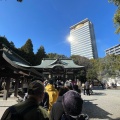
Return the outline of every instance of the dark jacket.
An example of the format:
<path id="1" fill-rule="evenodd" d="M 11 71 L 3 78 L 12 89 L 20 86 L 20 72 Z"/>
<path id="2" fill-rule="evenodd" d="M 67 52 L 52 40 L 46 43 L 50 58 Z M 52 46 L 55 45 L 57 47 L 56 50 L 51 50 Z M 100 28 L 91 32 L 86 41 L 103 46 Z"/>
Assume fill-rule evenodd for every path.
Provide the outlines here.
<path id="1" fill-rule="evenodd" d="M 14 115 L 17 119 L 18 120 L 49 120 L 48 112 L 43 108 L 40 106 L 38 104 L 36 100 L 32 98 L 30 98 L 25 101 L 20 103 L 13 106 L 14 107 L 14 111 L 13 108 L 11 111 L 10 107 L 11 108 L 10 106 L 4 113 L 1 119 L 2 120 L 11 120 L 11 115 L 13 119 Z"/>
<path id="2" fill-rule="evenodd" d="M 47 92 L 45 92 L 44 95 L 44 97 L 41 103 L 40 104 L 41 106 L 47 110 L 49 109 L 49 96 Z"/>
<path id="3" fill-rule="evenodd" d="M 56 102 L 54 103 L 50 112 L 50 120 L 60 120 L 61 117 L 64 112 L 62 104 L 62 96 L 59 96 Z"/>

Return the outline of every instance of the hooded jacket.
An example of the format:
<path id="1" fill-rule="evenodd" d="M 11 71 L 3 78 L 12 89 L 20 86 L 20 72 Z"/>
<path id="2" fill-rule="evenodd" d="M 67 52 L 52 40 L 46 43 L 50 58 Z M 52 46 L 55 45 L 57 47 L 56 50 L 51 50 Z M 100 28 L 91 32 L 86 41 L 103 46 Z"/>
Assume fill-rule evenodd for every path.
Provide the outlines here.
<path id="1" fill-rule="evenodd" d="M 45 89 L 49 96 L 49 111 L 50 111 L 54 102 L 56 102 L 56 101 L 58 97 L 58 92 L 56 88 L 55 90 L 55 88 L 52 84 L 48 84 L 45 88 Z"/>

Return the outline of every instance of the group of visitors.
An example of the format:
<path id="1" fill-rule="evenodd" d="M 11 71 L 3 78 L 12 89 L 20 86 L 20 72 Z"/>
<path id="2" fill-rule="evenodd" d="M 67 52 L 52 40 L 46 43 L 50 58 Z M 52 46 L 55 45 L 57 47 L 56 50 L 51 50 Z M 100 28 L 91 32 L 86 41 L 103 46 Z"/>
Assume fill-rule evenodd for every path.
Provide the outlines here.
<path id="1" fill-rule="evenodd" d="M 81 93 L 80 84 L 74 82 L 74 84 L 71 80 L 67 80 L 64 84 L 62 81 L 57 80 L 55 84 L 53 80 L 44 81 L 36 80 L 35 80 L 28 85 L 28 92 L 26 93 L 24 97 L 24 101 L 15 105 L 12 106 L 7 109 L 6 110 L 3 115 L 1 119 L 2 120 L 88 120 L 88 116 L 83 114 L 80 113 L 82 113 L 82 109 L 83 101 L 80 94 Z"/>
<path id="2" fill-rule="evenodd" d="M 87 81 L 86 81 L 84 85 L 84 96 L 85 94 L 90 96 L 93 92 L 92 90 L 93 88 L 93 84 Z"/>

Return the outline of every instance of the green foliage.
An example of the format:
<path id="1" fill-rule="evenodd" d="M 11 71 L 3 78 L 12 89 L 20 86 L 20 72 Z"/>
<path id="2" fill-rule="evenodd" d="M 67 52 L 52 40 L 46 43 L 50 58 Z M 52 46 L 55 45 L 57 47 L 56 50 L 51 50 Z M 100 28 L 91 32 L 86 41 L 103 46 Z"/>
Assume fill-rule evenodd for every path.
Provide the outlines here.
<path id="1" fill-rule="evenodd" d="M 43 46 L 40 46 L 40 47 L 37 52 L 35 56 L 36 60 L 35 61 L 36 66 L 37 65 L 41 64 L 42 59 L 45 58 L 46 58 L 46 54 L 45 50 Z"/>
<path id="2" fill-rule="evenodd" d="M 78 55 L 73 55 L 69 58 L 73 59 L 74 63 L 81 66 L 84 66 L 86 68 L 84 70 L 80 70 L 78 75 L 76 76 L 83 82 L 87 81 L 86 80 L 86 78 L 87 70 L 92 67 L 91 64 L 90 60 L 84 57 L 82 57 Z"/>
<path id="3" fill-rule="evenodd" d="M 116 55 L 112 54 L 114 55 L 107 55 L 106 57 L 99 59 L 95 60 L 94 65 L 93 62 L 94 61 L 91 61 L 93 65 L 93 67 L 91 68 L 97 72 L 97 77 L 100 81 L 102 78 L 114 77 L 119 75 L 120 71 L 120 55 Z"/>
<path id="4" fill-rule="evenodd" d="M 57 54 L 55 53 L 48 53 L 47 56 L 49 58 L 56 58 Z"/>
<path id="5" fill-rule="evenodd" d="M 117 30 L 116 29 L 116 33 L 120 33 L 120 9 L 118 9 L 115 14 L 114 16 L 114 20 L 115 26 Z"/>
<path id="6" fill-rule="evenodd" d="M 74 59 L 72 60 L 76 63 L 75 64 L 82 66 L 85 66 L 86 70 L 91 67 L 91 65 L 90 60 L 84 57 L 82 57 L 78 55 L 73 55 L 69 58 Z"/>
<path id="7" fill-rule="evenodd" d="M 13 42 L 11 41 L 10 43 L 4 35 L 4 37 L 0 36 L 0 43 L 1 43 L 12 50 L 17 53 L 18 52 Z"/>
<path id="8" fill-rule="evenodd" d="M 33 50 L 33 45 L 31 39 L 28 39 L 25 44 L 26 45 L 24 45 L 19 49 L 21 52 L 21 56 L 23 56 L 23 58 L 26 58 L 24 59 L 32 64 L 34 64 L 35 60 L 34 62 L 35 58 L 35 56 Z"/>
<path id="9" fill-rule="evenodd" d="M 22 2 L 24 0 L 17 0 L 18 2 Z"/>
<path id="10" fill-rule="evenodd" d="M 86 76 L 87 80 L 93 80 L 98 78 L 97 73 L 95 69 L 88 69 L 87 72 Z"/>
<path id="11" fill-rule="evenodd" d="M 98 79 L 97 69 L 99 68 L 99 63 L 100 59 L 90 59 L 90 64 L 91 66 L 87 69 L 86 76 L 87 80 L 91 80 L 89 81 L 96 79 Z"/>
<path id="12" fill-rule="evenodd" d="M 108 0 L 108 1 L 113 3 L 117 6 L 120 6 L 120 0 Z"/>
<path id="13" fill-rule="evenodd" d="M 0 36 L 0 43 L 4 44 L 9 47 L 10 45 L 10 44 L 6 37 L 4 36 L 5 37 Z"/>
<path id="14" fill-rule="evenodd" d="M 12 48 L 15 48 L 15 46 L 13 42 L 11 40 L 10 45 Z"/>
<path id="15" fill-rule="evenodd" d="M 21 48 L 21 51 L 23 51 L 28 54 L 33 54 L 33 45 L 31 39 L 28 39 L 25 44 L 25 46 L 24 44 Z"/>
<path id="16" fill-rule="evenodd" d="M 47 58 L 56 58 L 54 59 L 61 58 L 67 58 L 67 56 L 58 54 L 56 53 L 48 53 L 47 56 Z"/>
<path id="17" fill-rule="evenodd" d="M 120 33 L 120 0 L 110 0 L 108 1 L 113 3 L 118 7 L 115 14 L 114 15 L 114 22 L 116 29 L 116 33 Z"/>

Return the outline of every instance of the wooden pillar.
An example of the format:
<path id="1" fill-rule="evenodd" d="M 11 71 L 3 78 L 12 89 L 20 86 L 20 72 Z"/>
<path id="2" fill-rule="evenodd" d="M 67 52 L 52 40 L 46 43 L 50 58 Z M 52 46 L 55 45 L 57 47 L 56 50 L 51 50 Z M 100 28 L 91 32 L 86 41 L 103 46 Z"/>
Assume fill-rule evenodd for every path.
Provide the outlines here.
<path id="1" fill-rule="evenodd" d="M 21 86 L 22 90 L 23 90 L 23 86 L 24 80 L 25 79 L 22 79 L 21 83 L 22 81 Z"/>
<path id="2" fill-rule="evenodd" d="M 18 90 L 19 80 L 17 77 L 15 80 L 15 90 L 14 95 L 16 98 L 18 94 Z"/>
<path id="3" fill-rule="evenodd" d="M 74 77 L 73 75 L 73 80 L 76 80 L 76 73 L 74 71 L 73 73 Z"/>
<path id="4" fill-rule="evenodd" d="M 68 77 L 67 73 L 65 76 L 66 80 Z"/>
<path id="5" fill-rule="evenodd" d="M 63 74 L 63 82 L 65 82 L 66 81 L 65 74 L 64 72 Z"/>
<path id="6" fill-rule="evenodd" d="M 68 70 L 66 68 L 65 74 L 65 78 L 67 81 L 68 75 Z"/>
<path id="7" fill-rule="evenodd" d="M 6 80 L 6 87 L 5 88 L 7 93 L 5 94 L 7 94 L 5 99 L 7 100 L 7 99 L 9 95 L 10 82 L 10 78 L 8 77 Z"/>

